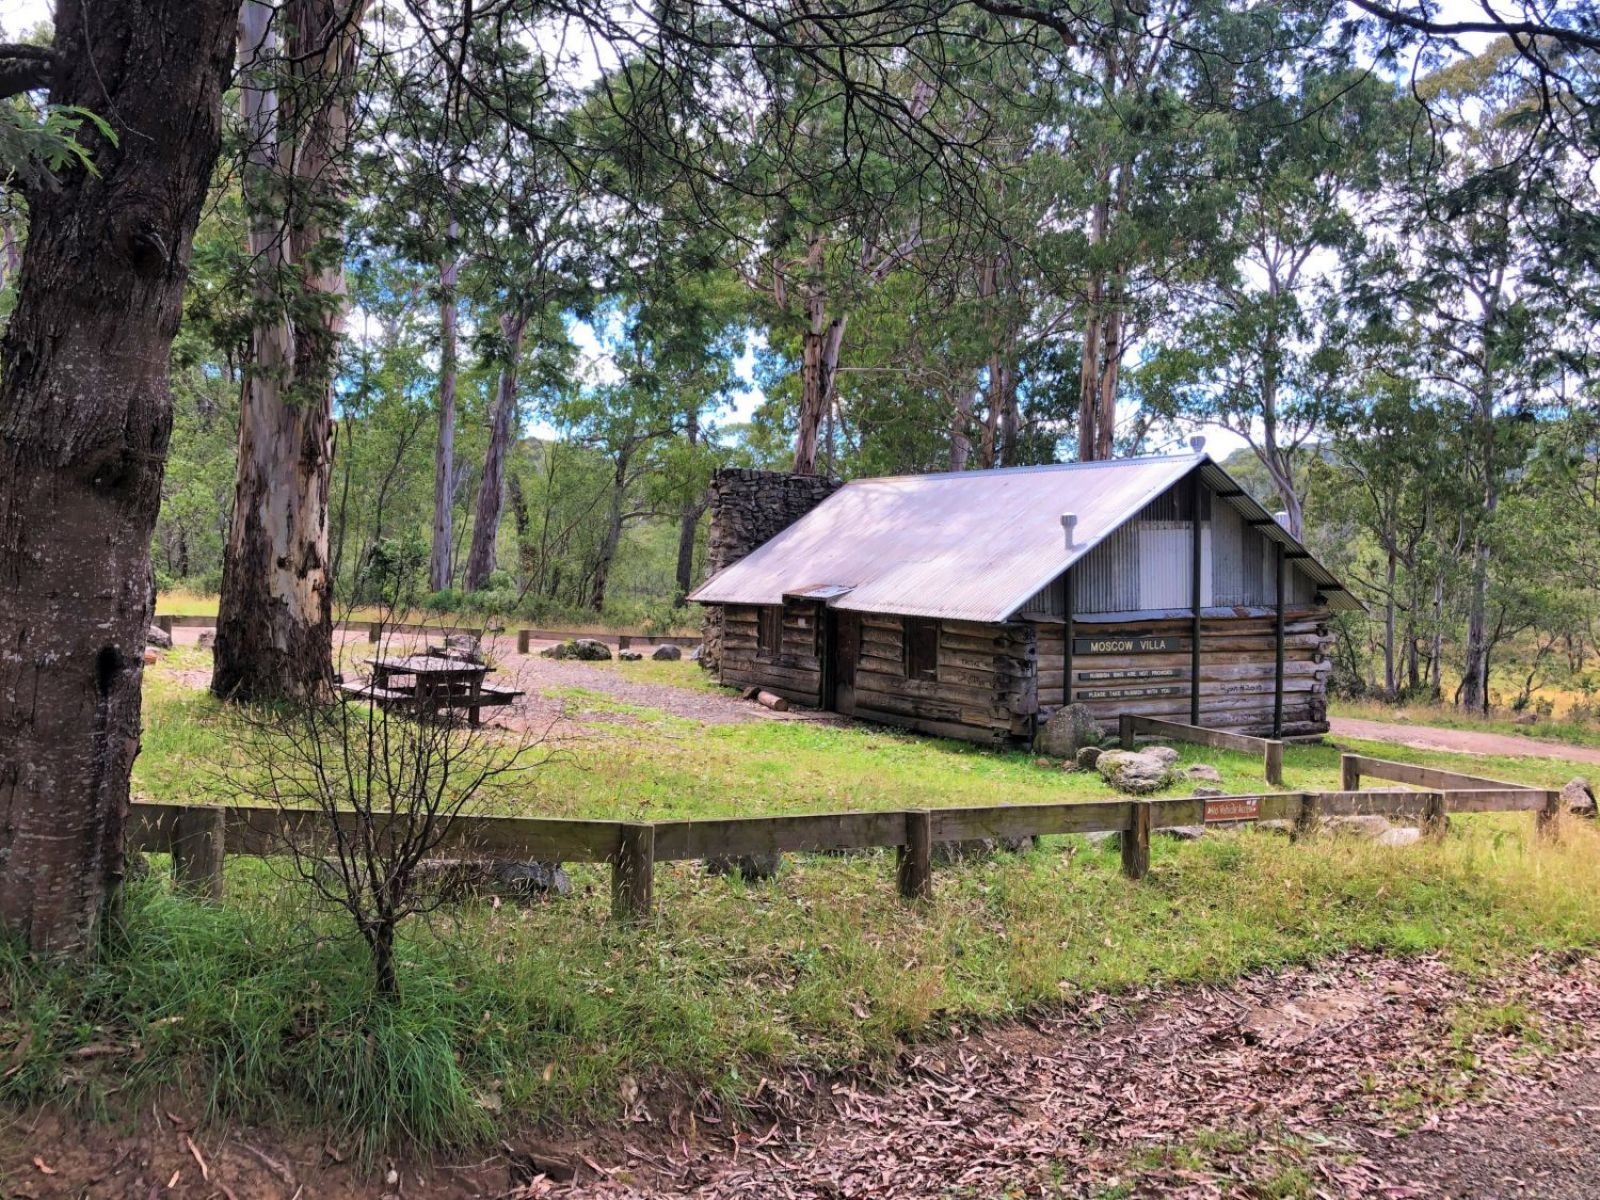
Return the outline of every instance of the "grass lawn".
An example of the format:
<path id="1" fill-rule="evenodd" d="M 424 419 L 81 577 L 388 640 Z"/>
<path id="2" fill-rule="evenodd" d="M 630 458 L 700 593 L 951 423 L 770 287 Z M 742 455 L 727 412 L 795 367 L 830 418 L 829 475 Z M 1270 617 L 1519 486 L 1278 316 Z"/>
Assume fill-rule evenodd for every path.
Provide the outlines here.
<path id="1" fill-rule="evenodd" d="M 211 908 L 173 895 L 159 879 L 133 888 L 117 944 L 92 968 L 44 968 L 6 950 L 0 961 L 0 1052 L 9 1062 L 0 1090 L 12 1103 L 60 1096 L 104 1112 L 176 1086 L 203 1100 L 213 1115 L 319 1123 L 370 1148 L 486 1136 L 501 1124 L 605 1119 L 638 1102 L 656 1111 L 704 1092 L 735 1105 L 786 1067 L 886 1069 L 907 1042 L 971 1024 L 1155 983 L 1208 980 L 1357 947 L 1439 953 L 1476 970 L 1543 948 L 1593 948 L 1600 925 L 1600 834 L 1572 824 L 1557 847 L 1534 846 L 1528 816 L 1457 818 L 1443 844 L 1392 849 L 1327 837 L 1296 844 L 1259 831 L 1213 835 L 1192 844 L 1157 838 L 1148 880 L 1123 880 L 1113 846 L 1055 837 L 1034 851 L 937 869 L 933 902 L 910 908 L 896 900 L 892 851 L 851 857 L 793 856 L 776 882 L 744 885 L 684 863 L 657 867 L 655 920 L 635 929 L 612 925 L 604 868 L 572 867 L 573 896 L 525 906 L 470 902 L 415 923 L 404 938 L 401 999 L 373 1001 L 364 950 L 269 862 L 229 859 L 227 901 Z M 1109 795 L 1094 776 L 1037 765 L 1033 758 L 878 730 L 768 721 L 708 728 L 646 709 L 628 709 L 629 723 L 567 748 L 494 805 L 521 813 L 643 818 L 1032 801 Z M 218 774 L 240 769 L 236 719 L 162 669 L 152 671 L 136 790 L 163 801 L 218 793 Z M 1548 760 L 1485 760 L 1365 744 L 1364 752 L 1554 785 L 1574 772 Z M 1289 788 L 1337 787 L 1336 749 L 1291 747 L 1285 763 Z M 1185 747 L 1185 760 L 1213 762 L 1229 790 L 1264 791 L 1256 759 Z M 182 652 L 167 657 L 172 669 L 195 669 Z M 577 707 L 612 703 L 579 693 Z"/>

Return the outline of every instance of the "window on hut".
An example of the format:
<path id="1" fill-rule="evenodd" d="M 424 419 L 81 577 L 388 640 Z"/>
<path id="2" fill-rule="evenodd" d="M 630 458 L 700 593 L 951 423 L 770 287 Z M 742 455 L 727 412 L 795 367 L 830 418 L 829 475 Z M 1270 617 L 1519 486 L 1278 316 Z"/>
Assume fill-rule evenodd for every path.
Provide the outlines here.
<path id="1" fill-rule="evenodd" d="M 784 610 L 782 605 L 762 607 L 759 612 L 757 635 L 757 649 L 759 655 L 769 658 L 775 657 L 781 652 Z"/>
<path id="2" fill-rule="evenodd" d="M 905 674 L 908 679 L 919 680 L 936 680 L 939 639 L 939 622 L 934 619 L 909 617 L 904 619 L 903 640 L 905 659 Z"/>

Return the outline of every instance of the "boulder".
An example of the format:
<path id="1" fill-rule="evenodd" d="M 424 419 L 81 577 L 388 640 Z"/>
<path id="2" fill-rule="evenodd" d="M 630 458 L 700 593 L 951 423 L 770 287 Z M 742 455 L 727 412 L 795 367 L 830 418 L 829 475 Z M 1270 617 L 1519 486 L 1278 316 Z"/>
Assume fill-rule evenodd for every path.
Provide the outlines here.
<path id="1" fill-rule="evenodd" d="M 494 865 L 494 879 L 497 885 L 514 896 L 549 895 L 567 896 L 572 892 L 572 883 L 559 863 L 535 861 L 517 862 L 499 862 Z"/>
<path id="2" fill-rule="evenodd" d="M 160 627 L 152 624 L 147 630 L 146 645 L 162 649 L 167 649 L 172 647 L 172 636 Z"/>
<path id="3" fill-rule="evenodd" d="M 1162 744 L 1151 744 L 1138 751 L 1146 756 L 1159 762 L 1168 767 L 1172 767 L 1177 763 L 1179 756 L 1178 751 L 1171 746 Z"/>
<path id="4" fill-rule="evenodd" d="M 611 661 L 612 655 L 610 647 L 597 639 L 587 638 L 571 639 L 540 651 L 541 656 L 560 660 L 573 659 L 583 661 Z"/>
<path id="5" fill-rule="evenodd" d="M 682 651 L 678 646 L 669 644 L 662 644 L 655 647 L 651 657 L 655 661 L 678 661 L 682 659 Z"/>
<path id="6" fill-rule="evenodd" d="M 1321 824 L 1323 829 L 1330 833 L 1376 840 L 1395 828 L 1386 817 L 1374 814 L 1344 815 L 1324 818 Z"/>
<path id="7" fill-rule="evenodd" d="M 760 854 L 712 857 L 705 860 L 705 870 L 708 875 L 729 876 L 737 874 L 747 882 L 764 881 L 774 879 L 781 869 L 783 859 L 780 851 Z"/>
<path id="8" fill-rule="evenodd" d="M 1538 713 L 1530 711 L 1525 711 L 1514 716 L 1512 724 L 1520 726 L 1529 726 L 1537 724 L 1539 720 Z"/>
<path id="9" fill-rule="evenodd" d="M 1097 772 L 1113 787 L 1128 794 L 1143 794 L 1159 790 L 1171 781 L 1171 773 L 1168 764 L 1146 753 L 1118 750 L 1107 750 L 1100 755 L 1096 763 Z"/>
<path id="10" fill-rule="evenodd" d="M 1296 832 L 1295 822 L 1288 820 L 1268 820 L 1255 822 L 1255 828 L 1263 832 L 1293 837 Z"/>
<path id="11" fill-rule="evenodd" d="M 698 644 L 692 647 L 686 657 L 686 661 L 698 663 L 703 659 L 704 648 L 703 644 Z"/>
<path id="12" fill-rule="evenodd" d="M 145 665 L 154 665 L 158 660 L 157 652 L 151 648 L 146 648 L 143 653 L 143 661 Z"/>
<path id="13" fill-rule="evenodd" d="M 643 656 L 640 652 L 629 649 L 618 650 L 617 658 L 621 661 L 633 662 L 642 660 Z"/>
<path id="14" fill-rule="evenodd" d="M 1375 844 L 1380 846 L 1401 847 L 1419 843 L 1422 839 L 1422 834 L 1420 828 L 1413 826 L 1394 826 L 1380 833 L 1374 840 Z"/>
<path id="15" fill-rule="evenodd" d="M 1206 833 L 1206 827 L 1202 825 L 1194 826 L 1176 826 L 1160 828 L 1154 831 L 1157 835 L 1180 841 L 1197 841 Z"/>
<path id="16" fill-rule="evenodd" d="M 204 630 L 198 635 L 197 644 L 200 649 L 214 649 L 216 641 L 216 630 Z"/>
<path id="17" fill-rule="evenodd" d="M 1099 746 L 1084 746 L 1078 750 L 1075 760 L 1076 767 L 1085 770 L 1094 770 L 1098 761 L 1103 752 Z"/>
<path id="18" fill-rule="evenodd" d="M 1058 709 L 1037 731 L 1034 743 L 1035 753 L 1058 759 L 1074 759 L 1081 748 L 1100 744 L 1103 733 L 1092 711 L 1084 704 L 1071 704 Z"/>
<path id="19" fill-rule="evenodd" d="M 1182 771 L 1185 777 L 1192 780 L 1204 780 L 1210 782 L 1222 782 L 1222 776 L 1217 769 L 1207 764 L 1193 764 Z"/>
<path id="20" fill-rule="evenodd" d="M 1215 798 L 1224 796 L 1227 793 L 1223 789 L 1206 785 L 1198 785 L 1192 789 L 1190 796 L 1198 798 Z"/>
<path id="21" fill-rule="evenodd" d="M 1560 794 L 1561 804 L 1569 813 L 1592 819 L 1597 816 L 1597 805 L 1595 792 L 1585 777 L 1575 777 L 1564 786 Z"/>

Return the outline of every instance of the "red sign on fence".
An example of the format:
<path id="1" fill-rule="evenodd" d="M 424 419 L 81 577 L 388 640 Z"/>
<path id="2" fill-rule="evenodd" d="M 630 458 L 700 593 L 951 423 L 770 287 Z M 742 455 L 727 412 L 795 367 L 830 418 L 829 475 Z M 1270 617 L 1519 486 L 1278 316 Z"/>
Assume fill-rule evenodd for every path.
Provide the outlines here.
<path id="1" fill-rule="evenodd" d="M 1227 821 L 1250 820 L 1259 818 L 1260 801 L 1257 797 L 1209 799 L 1204 804 L 1204 819 L 1207 823 Z"/>

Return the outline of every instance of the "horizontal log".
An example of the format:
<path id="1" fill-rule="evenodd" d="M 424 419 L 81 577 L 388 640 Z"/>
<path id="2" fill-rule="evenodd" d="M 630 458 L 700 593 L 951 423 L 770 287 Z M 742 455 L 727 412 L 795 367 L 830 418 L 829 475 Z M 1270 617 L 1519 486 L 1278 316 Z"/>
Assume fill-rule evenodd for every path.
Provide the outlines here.
<path id="1" fill-rule="evenodd" d="M 665 822 L 656 823 L 655 858 L 666 861 L 783 852 L 825 851 L 899 846 L 904 843 L 905 821 L 903 812 L 889 811 Z"/>
<path id="2" fill-rule="evenodd" d="M 935 842 L 957 841 L 984 838 L 1005 838 L 1119 830 L 1127 827 L 1131 805 L 1125 801 L 1104 801 L 994 806 L 986 808 L 931 809 L 932 836 Z"/>
<path id="3" fill-rule="evenodd" d="M 1420 792 L 1404 793 L 1382 793 L 1366 791 L 1345 791 L 1308 794 L 1318 816 L 1340 816 L 1379 815 L 1394 818 L 1420 818 L 1427 810 L 1431 793 Z"/>
<path id="4" fill-rule="evenodd" d="M 1011 734 L 1010 727 L 966 725 L 959 722 L 924 719 L 873 708 L 869 705 L 858 702 L 853 708 L 853 715 L 859 718 L 941 737 L 992 744 L 1004 742 Z"/>
<path id="5" fill-rule="evenodd" d="M 1187 743 L 1250 754 L 1264 754 L 1268 744 L 1266 740 L 1217 729 L 1195 726 L 1191 724 L 1131 715 L 1128 720 L 1135 735 L 1146 734 Z"/>
<path id="6" fill-rule="evenodd" d="M 1492 789 L 1530 790 L 1523 785 L 1413 764 L 1380 759 L 1356 754 L 1341 754 L 1342 770 L 1347 781 L 1354 781 L 1364 776 L 1436 790 L 1469 790 Z"/>

